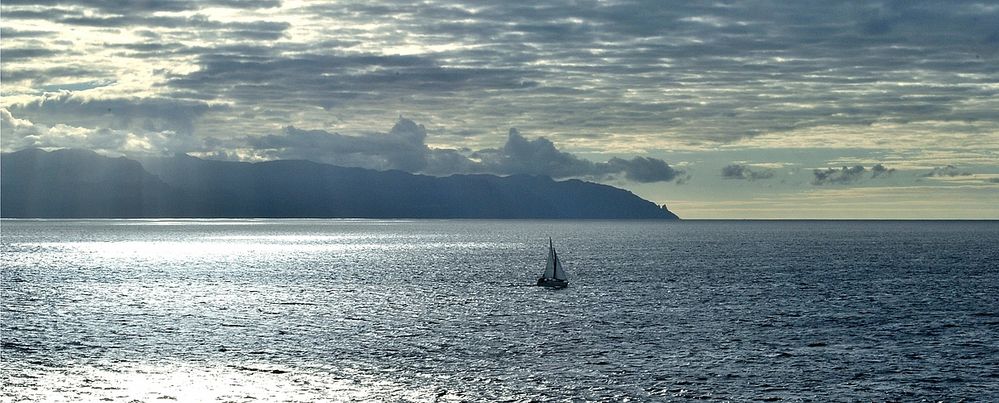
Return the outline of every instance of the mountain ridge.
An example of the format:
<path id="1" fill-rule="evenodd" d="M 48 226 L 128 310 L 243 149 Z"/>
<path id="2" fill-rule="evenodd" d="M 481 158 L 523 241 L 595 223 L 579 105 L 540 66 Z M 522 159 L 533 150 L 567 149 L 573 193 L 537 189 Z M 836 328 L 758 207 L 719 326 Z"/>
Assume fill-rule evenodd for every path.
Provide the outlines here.
<path id="1" fill-rule="evenodd" d="M 557 181 L 545 176 L 517 175 L 502 177 L 488 174 L 454 175 L 439 177 L 396 171 L 377 171 L 361 168 L 343 167 L 302 160 L 278 160 L 254 163 L 208 160 L 185 155 L 137 160 L 102 156 L 92 151 L 73 149 L 50 151 L 28 149 L 1 155 L 0 216 L 7 218 L 131 218 L 188 217 L 211 218 L 481 218 L 677 219 L 676 215 L 623 189 L 574 179 Z"/>

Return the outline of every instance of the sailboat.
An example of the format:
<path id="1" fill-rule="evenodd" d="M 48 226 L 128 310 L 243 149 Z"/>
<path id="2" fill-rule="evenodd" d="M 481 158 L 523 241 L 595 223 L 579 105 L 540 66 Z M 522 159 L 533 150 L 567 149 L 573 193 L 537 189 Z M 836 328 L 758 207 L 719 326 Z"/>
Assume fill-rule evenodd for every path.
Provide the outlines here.
<path id="1" fill-rule="evenodd" d="M 564 288 L 568 286 L 567 277 L 550 237 L 549 242 L 549 251 L 546 262 L 545 270 L 542 276 L 537 280 L 537 285 L 550 288 Z"/>

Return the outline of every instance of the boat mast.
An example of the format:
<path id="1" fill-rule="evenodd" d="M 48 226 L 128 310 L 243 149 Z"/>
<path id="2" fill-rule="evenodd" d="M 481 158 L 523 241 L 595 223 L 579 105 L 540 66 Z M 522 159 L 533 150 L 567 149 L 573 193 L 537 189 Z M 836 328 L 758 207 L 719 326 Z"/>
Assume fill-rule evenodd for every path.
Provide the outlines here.
<path id="1" fill-rule="evenodd" d="M 559 268 L 560 263 L 557 256 L 557 252 L 551 243 L 551 237 L 550 240 L 550 245 L 553 262 L 553 266 L 552 277 L 553 279 L 558 280 L 558 275 L 557 275 Z"/>
<path id="2" fill-rule="evenodd" d="M 553 278 L 557 280 L 559 280 L 557 273 L 558 273 L 559 268 L 560 264 L 559 260 L 557 256 L 557 251 L 553 250 L 554 259 L 553 270 Z"/>

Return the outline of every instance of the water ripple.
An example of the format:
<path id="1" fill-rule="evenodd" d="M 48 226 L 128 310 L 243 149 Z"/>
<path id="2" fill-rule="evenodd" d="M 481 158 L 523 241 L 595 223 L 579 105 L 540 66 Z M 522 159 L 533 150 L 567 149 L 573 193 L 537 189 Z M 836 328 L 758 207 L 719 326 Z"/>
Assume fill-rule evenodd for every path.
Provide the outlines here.
<path id="1" fill-rule="evenodd" d="M 756 222 L 375 221 L 351 220 L 10 221 L 2 221 L 0 341 L 0 400 L 140 401 L 518 401 L 537 400 L 682 401 L 686 400 L 773 401 L 999 400 L 999 226 L 991 222 Z M 529 286 L 540 271 L 548 235 L 554 237 L 571 276 L 569 289 L 554 291 Z"/>

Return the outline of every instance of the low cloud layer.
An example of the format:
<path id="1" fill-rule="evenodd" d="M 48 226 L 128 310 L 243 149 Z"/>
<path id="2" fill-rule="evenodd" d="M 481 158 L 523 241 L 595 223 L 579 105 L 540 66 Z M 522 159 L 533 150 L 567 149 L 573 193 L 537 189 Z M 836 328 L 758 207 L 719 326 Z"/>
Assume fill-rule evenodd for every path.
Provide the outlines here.
<path id="1" fill-rule="evenodd" d="M 772 178 L 774 174 L 773 170 L 767 169 L 761 170 L 752 168 L 748 166 L 739 164 L 731 164 L 722 168 L 721 173 L 723 179 L 738 179 L 751 181 Z"/>
<path id="2" fill-rule="evenodd" d="M 949 165 L 941 167 L 935 167 L 929 172 L 925 173 L 920 176 L 924 177 L 946 177 L 969 176 L 973 174 L 971 172 L 963 171 L 952 165 Z"/>
<path id="3" fill-rule="evenodd" d="M 427 146 L 427 128 L 403 117 L 387 132 L 349 135 L 321 130 L 305 130 L 288 125 L 281 133 L 231 139 L 197 138 L 182 129 L 208 106 L 166 103 L 161 109 L 163 115 L 157 122 L 165 123 L 165 128 L 146 121 L 124 123 L 111 127 L 94 128 L 43 123 L 17 117 L 7 108 L 0 108 L 3 134 L 1 147 L 5 150 L 29 148 L 82 148 L 117 154 L 138 155 L 168 155 L 174 153 L 196 152 L 216 158 L 233 159 L 247 158 L 255 160 L 300 159 L 345 166 L 382 170 L 397 170 L 434 175 L 447 175 L 461 173 L 486 173 L 502 175 L 524 174 L 549 176 L 555 178 L 621 179 L 638 183 L 671 182 L 686 173 L 657 158 L 637 156 L 630 159 L 614 157 L 605 162 L 594 162 L 558 149 L 553 142 L 543 137 L 530 139 L 511 128 L 503 147 L 477 150 L 432 148 Z M 111 101 L 65 102 L 58 98 L 55 107 L 46 109 L 46 103 L 19 106 L 19 112 L 49 110 L 58 113 L 78 113 L 95 112 L 97 119 L 114 119 L 114 108 L 125 104 Z"/>
<path id="4" fill-rule="evenodd" d="M 545 138 L 528 139 L 515 129 L 510 129 L 504 147 L 476 150 L 434 149 L 426 145 L 427 132 L 425 127 L 407 119 L 400 119 L 389 132 L 355 136 L 318 130 L 303 130 L 289 126 L 282 134 L 245 138 L 244 142 L 254 154 L 269 159 L 305 159 L 346 166 L 354 166 L 382 170 L 393 169 L 437 175 L 460 173 L 487 173 L 503 175 L 520 174 L 542 175 L 557 178 L 571 178 L 608 179 L 617 177 L 636 182 L 644 183 L 672 181 L 684 173 L 660 159 L 639 156 L 629 159 L 613 158 L 605 162 L 593 162 L 559 150 L 554 143 Z"/>
<path id="5" fill-rule="evenodd" d="M 352 136 L 320 130 L 304 130 L 293 127 L 287 127 L 282 134 L 245 138 L 246 143 L 252 150 L 268 159 L 303 159 L 345 166 L 354 166 L 382 170 L 395 169 L 413 172 L 419 172 L 427 168 L 427 157 L 431 150 L 425 145 L 426 131 L 424 127 L 409 120 L 402 119 L 389 132 L 359 136 Z"/>
<path id="6" fill-rule="evenodd" d="M 30 120 L 16 117 L 6 108 L 0 108 L 0 145 L 3 150 L 10 151 L 28 148 L 75 148 L 92 150 L 115 155 L 123 154 L 136 156 L 149 155 L 159 155 L 207 150 L 203 140 L 190 135 L 169 130 L 159 130 L 100 127 L 96 128 L 76 126 L 58 123 L 54 124 L 35 123 Z"/>
<path id="7" fill-rule="evenodd" d="M 510 129 L 505 145 L 500 149 L 487 149 L 478 151 L 471 154 L 472 159 L 479 161 L 478 166 L 483 172 L 507 174 L 539 174 L 557 178 L 576 177 L 603 178 L 622 174 L 625 179 L 637 182 L 666 182 L 671 181 L 684 172 L 675 169 L 662 160 L 653 158 L 637 157 L 630 159 L 614 158 L 602 163 L 579 158 L 572 154 L 558 150 L 552 141 L 542 137 L 532 140 L 527 139 L 515 129 Z"/>
<path id="8" fill-rule="evenodd" d="M 72 126 L 96 128 L 125 129 L 139 129 L 147 131 L 170 131 L 183 134 L 193 134 L 195 121 L 210 111 L 219 112 L 226 112 L 229 108 L 224 105 L 213 105 L 203 101 L 160 97 L 88 97 L 72 91 L 49 92 L 40 97 L 29 102 L 16 103 L 7 108 L 10 113 L 19 118 L 51 126 L 73 122 Z"/>
<path id="9" fill-rule="evenodd" d="M 872 178 L 877 178 L 877 177 L 890 175 L 895 172 L 895 168 L 888 168 L 883 165 L 879 163 L 871 167 L 872 174 Z"/>
<path id="10" fill-rule="evenodd" d="M 832 168 L 828 168 L 824 170 L 818 169 L 813 170 L 813 176 L 812 184 L 817 186 L 826 185 L 840 185 L 853 183 L 865 178 L 865 173 L 871 172 L 870 178 L 874 178 L 885 177 L 893 173 L 895 169 L 886 167 L 879 163 L 868 169 L 861 165 L 857 165 L 850 167 L 845 166 L 839 169 Z"/>

